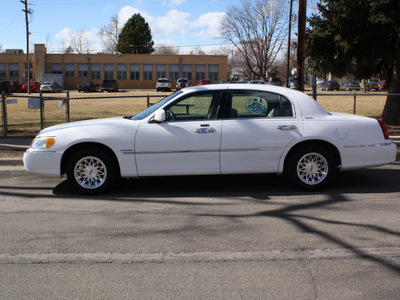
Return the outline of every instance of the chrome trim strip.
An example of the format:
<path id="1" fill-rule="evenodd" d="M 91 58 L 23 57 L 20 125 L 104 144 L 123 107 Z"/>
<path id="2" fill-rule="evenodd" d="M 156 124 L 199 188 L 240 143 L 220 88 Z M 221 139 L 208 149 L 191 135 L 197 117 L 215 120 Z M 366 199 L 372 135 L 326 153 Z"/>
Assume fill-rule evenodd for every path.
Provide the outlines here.
<path id="1" fill-rule="evenodd" d="M 135 153 L 133 149 L 124 149 L 119 151 L 123 152 L 121 153 L 124 154 L 129 154 L 127 155 L 131 154 L 135 154 Z"/>
<path id="2" fill-rule="evenodd" d="M 258 151 L 273 151 L 280 150 L 283 148 L 281 147 L 269 147 L 267 148 L 259 148 L 255 149 L 250 148 L 246 149 L 222 149 L 221 152 L 246 152 L 253 151 L 251 152 Z"/>
<path id="3" fill-rule="evenodd" d="M 214 150 L 195 150 L 175 151 L 168 151 L 152 152 L 148 151 L 136 152 L 136 154 L 142 154 L 140 155 L 147 154 L 145 155 L 156 154 L 170 154 L 191 153 L 202 153 L 211 152 L 209 153 L 218 152 L 248 152 L 253 151 L 251 152 L 260 151 L 273 151 L 280 150 L 283 148 L 281 147 L 269 147 L 269 148 L 249 149 L 230 149 Z M 134 154 L 132 153 L 123 153 L 126 154 Z"/>
<path id="4" fill-rule="evenodd" d="M 191 153 L 197 153 L 214 152 L 219 152 L 219 150 L 186 150 L 182 151 L 158 151 L 160 152 L 152 151 L 148 151 L 136 152 L 136 154 L 142 154 L 140 155 L 147 154 L 145 155 L 158 154 L 174 154 Z"/>
<path id="5" fill-rule="evenodd" d="M 394 145 L 394 142 L 388 142 L 386 143 L 379 143 L 373 144 L 357 145 L 352 145 L 342 146 L 345 148 L 356 148 L 373 147 L 379 147 L 390 146 Z"/>

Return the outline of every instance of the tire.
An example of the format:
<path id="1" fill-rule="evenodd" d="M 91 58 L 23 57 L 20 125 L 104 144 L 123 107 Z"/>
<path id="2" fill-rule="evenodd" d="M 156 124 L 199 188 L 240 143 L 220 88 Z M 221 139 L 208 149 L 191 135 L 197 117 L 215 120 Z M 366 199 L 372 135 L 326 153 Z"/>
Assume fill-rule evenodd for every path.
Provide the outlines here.
<path id="1" fill-rule="evenodd" d="M 119 176 L 117 170 L 116 164 L 104 150 L 97 148 L 88 148 L 86 149 L 82 149 L 73 154 L 68 161 L 67 166 L 67 177 L 72 183 L 78 192 L 89 195 L 93 195 L 102 193 L 111 187 Z"/>
<path id="2" fill-rule="evenodd" d="M 304 190 L 311 191 L 320 190 L 329 183 L 336 173 L 336 165 L 334 157 L 330 150 L 326 147 L 318 145 L 308 145 L 297 149 L 291 155 L 287 160 L 287 164 L 285 170 L 286 174 L 293 184 Z"/>

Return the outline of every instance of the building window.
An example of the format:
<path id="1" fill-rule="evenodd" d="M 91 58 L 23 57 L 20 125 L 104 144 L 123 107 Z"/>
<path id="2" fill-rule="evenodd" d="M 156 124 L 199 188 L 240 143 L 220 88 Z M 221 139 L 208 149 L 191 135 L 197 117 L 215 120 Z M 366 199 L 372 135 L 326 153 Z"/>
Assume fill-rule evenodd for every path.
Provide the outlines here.
<path id="1" fill-rule="evenodd" d="M 153 79 L 153 65 L 151 64 L 144 64 L 143 67 L 143 80 L 148 81 L 154 80 Z"/>
<path id="2" fill-rule="evenodd" d="M 138 64 L 130 64 L 130 79 L 133 80 L 140 80 L 140 65 Z"/>
<path id="3" fill-rule="evenodd" d="M 196 72 L 195 70 L 196 76 L 196 81 L 201 81 L 199 80 L 205 79 L 205 73 L 206 69 L 205 65 L 196 65 Z"/>
<path id="4" fill-rule="evenodd" d="M 29 63 L 29 69 L 32 69 L 32 63 Z M 25 63 L 24 66 L 25 69 L 27 69 L 27 63 Z"/>
<path id="5" fill-rule="evenodd" d="M 156 75 L 157 79 L 160 78 L 166 78 L 166 65 L 164 64 L 157 64 L 156 67 Z"/>
<path id="6" fill-rule="evenodd" d="M 84 63 L 85 64 L 78 64 L 78 77 L 82 77 L 87 78 L 88 76 L 88 64 Z"/>
<path id="7" fill-rule="evenodd" d="M 55 74 L 62 74 L 62 64 L 57 63 L 53 63 L 52 66 L 52 73 Z"/>
<path id="8" fill-rule="evenodd" d="M 70 63 L 66 64 L 65 65 L 65 76 L 68 77 L 75 77 L 75 65 Z"/>
<path id="9" fill-rule="evenodd" d="M 113 79 L 114 77 L 114 65 L 112 64 L 104 64 L 104 79 Z"/>
<path id="10" fill-rule="evenodd" d="M 125 64 L 117 64 L 117 79 L 120 80 L 127 80 L 127 65 Z"/>
<path id="11" fill-rule="evenodd" d="M 6 64 L 4 63 L 0 63 L 0 77 L 7 77 L 6 74 Z"/>
<path id="12" fill-rule="evenodd" d="M 178 80 L 179 76 L 179 65 L 177 64 L 170 64 L 169 67 L 169 77 L 171 81 L 175 81 Z"/>
<path id="13" fill-rule="evenodd" d="M 10 63 L 9 65 L 9 69 L 10 77 L 19 77 L 19 64 L 17 63 Z"/>
<path id="14" fill-rule="evenodd" d="M 192 65 L 184 64 L 183 67 L 183 78 L 187 78 L 190 81 L 192 81 Z"/>
<path id="15" fill-rule="evenodd" d="M 209 65 L 208 68 L 208 78 L 213 81 L 218 81 L 219 77 L 219 66 L 217 65 Z"/>
<path id="16" fill-rule="evenodd" d="M 91 79 L 94 80 L 100 80 L 101 78 L 100 74 L 101 72 L 101 68 L 100 64 L 92 64 L 91 67 Z"/>

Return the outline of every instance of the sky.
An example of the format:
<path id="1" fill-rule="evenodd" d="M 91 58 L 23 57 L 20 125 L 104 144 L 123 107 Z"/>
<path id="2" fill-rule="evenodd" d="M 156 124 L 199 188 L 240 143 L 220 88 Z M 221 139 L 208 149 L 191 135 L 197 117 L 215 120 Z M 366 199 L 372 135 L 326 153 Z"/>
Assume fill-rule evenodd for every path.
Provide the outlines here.
<path id="1" fill-rule="evenodd" d="M 229 6 L 240 6 L 240 0 L 28 0 L 29 8 L 34 11 L 29 18 L 30 48 L 32 49 L 34 44 L 46 44 L 48 52 L 60 53 L 68 46 L 74 33 L 84 32 L 85 36 L 89 40 L 90 52 L 94 53 L 103 51 L 102 42 L 98 34 L 101 28 L 109 24 L 112 16 L 117 15 L 124 24 L 133 14 L 140 13 L 150 25 L 155 46 L 166 45 L 176 47 L 182 53 L 188 53 L 191 49 L 201 47 L 204 51 L 229 45 L 221 37 L 219 33 L 219 23 Z M 26 28 L 24 6 L 19 0 L 0 0 L 2 9 L 2 16 L 0 20 L 0 50 L 11 49 L 22 49 L 26 52 Z"/>

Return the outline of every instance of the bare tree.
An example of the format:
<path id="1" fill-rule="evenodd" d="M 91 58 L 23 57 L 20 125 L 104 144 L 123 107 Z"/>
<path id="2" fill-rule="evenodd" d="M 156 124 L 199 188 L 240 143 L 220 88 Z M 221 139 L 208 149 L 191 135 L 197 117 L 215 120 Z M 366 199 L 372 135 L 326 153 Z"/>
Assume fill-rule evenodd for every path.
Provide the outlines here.
<path id="1" fill-rule="evenodd" d="M 159 44 L 161 45 L 159 45 L 155 47 L 155 52 L 152 54 L 165 55 L 176 55 L 180 54 L 180 52 L 179 48 L 171 46 L 165 45 Z"/>
<path id="2" fill-rule="evenodd" d="M 244 67 L 241 56 L 237 49 L 231 46 L 227 46 L 229 47 L 222 47 L 215 49 L 213 49 L 209 51 L 209 55 L 223 55 L 227 56 L 227 73 L 228 77 L 232 77 L 235 69 L 236 71 L 239 67 L 240 73 L 244 74 L 245 70 L 244 69 L 246 68 L 241 68 L 240 66 Z"/>
<path id="3" fill-rule="evenodd" d="M 245 76 L 253 75 L 258 78 L 266 80 L 268 72 L 271 67 L 274 63 L 279 53 L 283 48 L 287 33 L 287 25 L 288 19 L 286 15 L 286 2 L 283 0 L 241 0 L 241 6 L 230 6 L 221 22 L 221 34 L 224 39 L 232 43 L 239 52 L 245 65 Z"/>
<path id="4" fill-rule="evenodd" d="M 200 46 L 198 46 L 193 48 L 192 48 L 189 53 L 189 55 L 206 55 L 206 52 L 203 50 L 202 50 Z"/>
<path id="5" fill-rule="evenodd" d="M 79 31 L 81 32 L 74 33 L 71 37 L 71 45 L 70 45 L 74 52 L 80 54 L 88 53 L 89 51 L 89 44 L 88 40 L 86 36 L 86 31 L 84 30 Z"/>
<path id="6" fill-rule="evenodd" d="M 122 30 L 123 25 L 120 21 L 118 15 L 113 15 L 111 18 L 110 23 L 102 28 L 99 33 L 100 37 L 102 38 L 105 52 L 110 53 L 117 53 L 117 46 L 119 38 L 119 36 Z"/>

